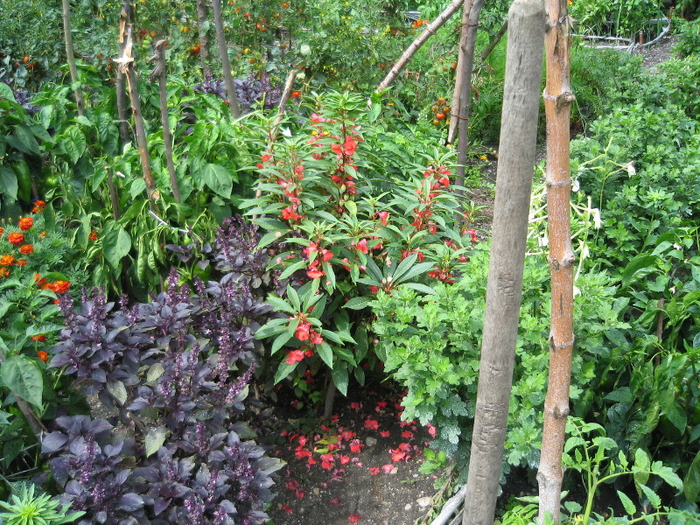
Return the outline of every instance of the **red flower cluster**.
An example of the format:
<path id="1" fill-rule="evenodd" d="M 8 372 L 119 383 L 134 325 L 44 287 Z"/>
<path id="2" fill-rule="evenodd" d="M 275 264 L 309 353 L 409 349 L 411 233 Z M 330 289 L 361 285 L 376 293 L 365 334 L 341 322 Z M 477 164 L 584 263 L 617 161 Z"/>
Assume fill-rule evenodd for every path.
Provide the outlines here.
<path id="1" fill-rule="evenodd" d="M 432 207 L 432 202 L 450 183 L 449 179 L 450 171 L 442 165 L 440 168 L 430 167 L 424 174 L 424 179 L 433 179 L 427 195 L 423 195 L 423 187 L 416 190 L 420 200 L 420 206 L 414 208 L 415 217 L 411 225 L 415 227 L 417 231 L 421 231 L 427 228 L 431 234 L 435 234 L 437 230 L 436 224 L 432 219 L 433 212 Z"/>
<path id="2" fill-rule="evenodd" d="M 42 200 L 37 200 L 35 201 L 34 202 L 34 206 L 32 210 L 31 209 L 32 213 L 38 213 L 42 212 L 46 205 L 46 203 Z"/>
<path id="3" fill-rule="evenodd" d="M 18 227 L 23 231 L 29 231 L 33 227 L 34 223 L 33 219 L 29 217 L 26 217 L 19 220 Z"/>
<path id="4" fill-rule="evenodd" d="M 292 365 L 298 362 L 300 362 L 306 357 L 313 357 L 314 353 L 312 349 L 308 347 L 304 346 L 299 349 L 290 351 L 286 360 L 285 361 L 287 364 Z"/>
<path id="5" fill-rule="evenodd" d="M 292 173 L 280 171 L 274 178 L 274 182 L 283 188 L 285 196 L 290 204 L 280 212 L 283 220 L 290 221 L 299 221 L 304 217 L 298 212 L 301 201 L 299 197 L 302 189 L 301 185 L 304 175 L 304 167 L 301 160 L 293 156 L 292 159 Z M 270 154 L 264 154 L 261 159 L 261 163 L 256 164 L 258 169 L 264 169 L 266 163 L 273 159 Z"/>
<path id="6" fill-rule="evenodd" d="M 310 279 L 317 279 L 325 275 L 325 272 L 319 268 L 320 261 L 328 262 L 333 258 L 334 253 L 324 248 L 319 249 L 317 244 L 312 242 L 310 245 L 303 250 L 304 253 L 310 262 L 307 268 L 307 274 Z"/>

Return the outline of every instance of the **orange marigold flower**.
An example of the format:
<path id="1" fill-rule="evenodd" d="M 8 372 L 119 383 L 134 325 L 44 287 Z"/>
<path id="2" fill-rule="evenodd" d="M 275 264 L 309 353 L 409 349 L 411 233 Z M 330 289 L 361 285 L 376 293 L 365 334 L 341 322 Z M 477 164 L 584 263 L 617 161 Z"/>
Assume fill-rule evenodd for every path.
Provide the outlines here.
<path id="1" fill-rule="evenodd" d="M 44 351 L 39 351 L 38 354 L 39 358 L 44 362 L 46 363 L 47 362 L 49 357 L 47 353 Z"/>
<path id="2" fill-rule="evenodd" d="M 58 294 L 67 292 L 70 286 L 70 283 L 66 281 L 60 280 L 57 281 L 49 285 L 49 289 Z"/>
<path id="3" fill-rule="evenodd" d="M 8 242 L 14 246 L 19 246 L 23 244 L 24 242 L 24 235 L 20 232 L 13 232 L 9 234 L 8 238 Z"/>
<path id="4" fill-rule="evenodd" d="M 40 234 L 39 238 L 44 239 L 46 237 L 46 233 L 48 232 L 44 231 Z"/>
<path id="5" fill-rule="evenodd" d="M 15 261 L 15 257 L 11 255 L 3 255 L 0 259 L 0 265 L 3 266 L 9 266 L 13 265 Z"/>
<path id="6" fill-rule="evenodd" d="M 4 278 L 8 276 L 9 274 L 9 270 L 5 267 L 0 267 L 0 278 Z"/>
<path id="7" fill-rule="evenodd" d="M 32 210 L 32 213 L 40 213 L 45 208 L 46 204 L 43 200 L 37 200 L 34 202 L 34 206 Z"/>
<path id="8" fill-rule="evenodd" d="M 33 219 L 29 217 L 26 217 L 19 220 L 18 227 L 23 231 L 29 231 L 33 227 L 34 223 Z"/>
<path id="9" fill-rule="evenodd" d="M 4 228 L 0 227 L 0 235 L 1 237 L 4 233 Z"/>
<path id="10" fill-rule="evenodd" d="M 46 336 L 45 334 L 42 334 L 38 335 L 32 336 L 32 340 L 40 342 L 45 342 L 46 340 Z"/>
<path id="11" fill-rule="evenodd" d="M 34 248 L 32 244 L 26 244 L 22 246 L 21 245 L 20 252 L 21 254 L 26 255 L 30 254 L 34 252 Z"/>
<path id="12" fill-rule="evenodd" d="M 97 233 L 94 231 L 92 231 L 89 236 L 89 240 L 92 241 L 96 241 L 98 237 Z"/>
<path id="13" fill-rule="evenodd" d="M 27 264 L 27 260 L 25 259 L 19 259 L 16 261 L 16 265 L 22 267 L 26 265 Z"/>

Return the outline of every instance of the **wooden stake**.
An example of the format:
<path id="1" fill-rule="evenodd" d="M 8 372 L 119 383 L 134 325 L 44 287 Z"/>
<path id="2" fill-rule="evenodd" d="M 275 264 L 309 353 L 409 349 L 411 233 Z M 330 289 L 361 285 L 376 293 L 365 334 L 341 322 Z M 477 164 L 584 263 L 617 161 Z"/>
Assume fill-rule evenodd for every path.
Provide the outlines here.
<path id="1" fill-rule="evenodd" d="M 75 60 L 73 43 L 72 38 L 71 20 L 70 13 L 70 0 L 62 0 L 62 8 L 65 48 L 71 81 L 72 84 L 76 84 L 79 79 Z M 75 86 L 73 90 L 76 101 L 78 115 L 82 116 L 85 109 L 85 103 L 82 91 L 79 86 Z"/>
<path id="2" fill-rule="evenodd" d="M 539 509 L 538 524 L 544 525 L 548 517 L 556 524 L 560 524 L 560 497 L 563 478 L 562 455 L 565 439 L 566 422 L 569 412 L 569 392 L 571 377 L 571 364 L 574 341 L 573 326 L 573 281 L 575 256 L 571 243 L 570 202 L 571 185 L 570 168 L 570 115 L 571 105 L 574 100 L 570 85 L 570 44 L 567 0 L 544 0 L 548 19 L 548 29 L 545 40 L 546 48 L 546 74 L 547 80 L 544 96 L 547 137 L 547 170 L 546 174 L 548 221 L 550 245 L 549 261 L 551 276 L 551 328 L 549 340 L 550 356 L 550 367 L 547 394 L 544 407 L 544 422 L 542 448 L 537 478 L 539 485 Z"/>
<path id="3" fill-rule="evenodd" d="M 209 37 L 205 29 L 205 25 L 207 21 L 207 5 L 206 0 L 197 0 L 197 12 L 198 20 L 199 40 L 200 48 L 199 55 L 202 66 L 203 77 L 205 82 L 210 82 L 212 79 L 212 72 L 210 64 L 211 56 L 209 46 Z"/>
<path id="4" fill-rule="evenodd" d="M 226 40 L 223 23 L 221 5 L 221 0 L 211 0 L 220 57 L 222 64 L 225 86 L 232 117 L 235 119 L 240 116 L 240 110 L 237 98 L 234 81 L 232 76 L 230 60 L 228 54 L 228 46 Z"/>
<path id="5" fill-rule="evenodd" d="M 163 132 L 163 137 L 165 148 L 166 161 L 170 177 L 171 187 L 174 199 L 179 203 L 181 202 L 180 193 L 173 160 L 172 145 L 172 141 L 169 129 L 168 108 L 166 82 L 166 63 L 164 49 L 166 40 L 161 39 L 155 42 L 155 54 L 149 61 L 156 61 L 156 66 L 149 77 L 149 82 L 153 82 L 157 77 L 159 84 L 159 94 L 161 110 L 161 121 Z"/>

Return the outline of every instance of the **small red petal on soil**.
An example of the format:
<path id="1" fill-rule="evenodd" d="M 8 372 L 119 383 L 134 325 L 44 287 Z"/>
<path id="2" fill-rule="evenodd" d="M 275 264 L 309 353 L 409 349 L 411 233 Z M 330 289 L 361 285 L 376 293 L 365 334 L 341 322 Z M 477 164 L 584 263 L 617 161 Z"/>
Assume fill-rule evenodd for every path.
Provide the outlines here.
<path id="1" fill-rule="evenodd" d="M 370 467 L 369 472 L 370 470 L 370 475 L 375 475 L 379 474 L 380 470 L 379 467 Z"/>
<path id="2" fill-rule="evenodd" d="M 411 449 L 411 445 L 408 443 L 401 443 L 400 445 L 399 443 L 398 449 L 405 452 L 409 452 Z"/>
<path id="3" fill-rule="evenodd" d="M 380 435 L 385 438 L 389 437 L 390 436 L 390 432 L 388 431 L 380 431 Z"/>
<path id="4" fill-rule="evenodd" d="M 348 517 L 348 519 L 351 523 L 355 523 L 359 522 L 362 518 L 363 517 L 359 514 L 353 514 Z"/>
<path id="5" fill-rule="evenodd" d="M 414 437 L 413 432 L 412 432 L 408 430 L 402 432 L 402 438 L 405 438 L 410 439 Z"/>
<path id="6" fill-rule="evenodd" d="M 358 411 L 362 408 L 362 404 L 358 402 L 352 402 L 350 406 L 352 410 Z"/>
<path id="7" fill-rule="evenodd" d="M 404 459 L 406 455 L 405 452 L 396 452 L 392 454 L 392 461 L 397 462 L 398 462 Z"/>
<path id="8" fill-rule="evenodd" d="M 345 455 L 342 455 L 340 458 L 340 463 L 343 465 L 345 465 L 349 463 L 350 461 L 350 457 Z"/>
<path id="9" fill-rule="evenodd" d="M 377 430 L 379 429 L 379 425 L 377 421 L 375 420 L 370 419 L 366 419 L 364 422 L 364 427 L 367 429 L 373 430 Z"/>
<path id="10" fill-rule="evenodd" d="M 390 464 L 386 464 L 382 466 L 382 469 L 385 473 L 389 473 L 393 471 L 395 467 L 393 467 L 395 466 Z"/>
<path id="11" fill-rule="evenodd" d="M 344 504 L 342 500 L 342 499 L 335 497 L 337 498 L 332 498 L 330 501 L 330 506 L 331 508 L 335 508 L 343 506 Z"/>
<path id="12" fill-rule="evenodd" d="M 296 490 L 295 495 L 298 499 L 300 499 L 304 498 L 305 494 L 303 491 L 297 491 Z"/>
<path id="13" fill-rule="evenodd" d="M 284 505 L 282 508 L 287 514 L 292 514 L 292 510 L 288 505 Z"/>

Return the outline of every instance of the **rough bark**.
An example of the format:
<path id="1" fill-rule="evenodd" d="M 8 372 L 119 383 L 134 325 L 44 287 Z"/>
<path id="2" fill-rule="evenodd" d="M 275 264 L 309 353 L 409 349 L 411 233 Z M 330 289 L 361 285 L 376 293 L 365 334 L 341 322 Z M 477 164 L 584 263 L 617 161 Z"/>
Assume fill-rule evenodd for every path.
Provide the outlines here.
<path id="1" fill-rule="evenodd" d="M 494 214 L 492 243 L 487 286 L 486 306 L 474 427 L 462 525 L 492 525 L 501 471 L 516 344 L 526 243 L 530 194 L 534 170 L 545 21 L 541 0 L 515 0 L 509 12 L 510 37 L 508 43 Z"/>
<path id="2" fill-rule="evenodd" d="M 478 24 L 478 20 L 484 0 L 474 0 L 469 16 L 467 27 L 463 29 L 467 32 L 466 45 L 464 52 L 465 61 L 464 74 L 460 96 L 457 121 L 459 133 L 457 167 L 456 176 L 456 184 L 463 185 L 468 148 L 468 126 L 470 109 L 471 93 L 471 80 L 473 68 L 473 62 Z M 451 124 L 455 121 L 452 119 Z"/>
<path id="3" fill-rule="evenodd" d="M 202 71 L 205 82 L 211 81 L 212 77 L 212 72 L 210 64 L 211 56 L 210 51 L 209 36 L 206 31 L 207 13 L 207 5 L 206 0 L 197 0 L 197 9 L 198 27 L 200 48 L 199 55 L 202 66 Z"/>
<path id="4" fill-rule="evenodd" d="M 460 31 L 460 38 L 458 46 L 458 57 L 455 78 L 455 86 L 451 106 L 450 124 L 448 134 L 447 144 L 452 144 L 456 137 L 457 122 L 459 114 L 459 107 L 461 91 L 464 75 L 468 32 L 469 14 L 473 4 L 473 0 L 465 0 L 463 7 Z"/>
<path id="5" fill-rule="evenodd" d="M 549 257 L 552 299 L 551 312 L 551 329 L 549 338 L 550 366 L 547 395 L 545 400 L 543 438 L 540 464 L 537 476 L 540 496 L 538 523 L 543 525 L 548 514 L 557 525 L 560 521 L 560 496 L 563 477 L 562 454 L 565 438 L 566 421 L 569 413 L 569 394 L 572 352 L 574 343 L 573 326 L 573 281 L 575 258 L 571 243 L 570 206 L 571 182 L 569 160 L 570 122 L 570 108 L 574 99 L 570 85 L 569 23 L 566 0 L 546 0 L 545 4 L 548 20 L 548 29 L 545 40 L 546 44 L 547 81 L 544 96 L 547 136 L 547 169 L 546 180 L 548 195 L 548 221 L 550 249 Z"/>
<path id="6" fill-rule="evenodd" d="M 237 98 L 233 77 L 232 77 L 230 60 L 228 54 L 228 46 L 226 40 L 224 29 L 221 6 L 221 0 L 211 0 L 212 9 L 213 13 L 220 59 L 221 60 L 227 97 L 232 117 L 237 119 L 240 115 L 240 110 Z"/>
<path id="7" fill-rule="evenodd" d="M 110 199 L 113 211 L 113 217 L 115 221 L 119 220 L 121 216 L 120 204 L 118 190 L 113 180 L 113 176 L 111 170 L 107 169 L 107 177 Z"/>
<path id="8" fill-rule="evenodd" d="M 133 34 L 133 28 L 131 24 L 127 24 L 125 30 L 125 43 L 122 55 L 116 61 L 120 70 L 125 75 L 129 92 L 134 123 L 134 127 L 142 165 L 144 179 L 151 209 L 154 210 L 154 203 L 158 198 L 158 194 L 152 173 L 151 168 L 147 139 L 137 86 L 137 77 L 135 72 L 133 54 L 132 56 Z"/>
<path id="9" fill-rule="evenodd" d="M 165 40 L 161 39 L 155 43 L 155 55 L 150 59 L 156 61 L 156 66 L 149 77 L 149 81 L 154 81 L 157 77 L 159 84 L 159 92 L 161 115 L 161 120 L 167 167 L 169 172 L 171 187 L 174 199 L 179 203 L 181 199 L 173 160 L 172 145 L 172 141 L 169 128 L 166 81 L 166 63 L 164 51 L 165 44 Z"/>
<path id="10" fill-rule="evenodd" d="M 435 20 L 427 25 L 425 29 L 409 46 L 390 70 L 386 77 L 382 81 L 374 92 L 379 93 L 385 90 L 396 78 L 418 50 L 458 9 L 462 4 L 464 0 L 452 0 L 451 4 L 444 10 L 438 16 Z"/>
<path id="11" fill-rule="evenodd" d="M 65 48 L 71 81 L 72 84 L 76 84 L 79 79 L 75 60 L 72 36 L 70 8 L 70 0 L 62 0 L 62 10 Z M 76 85 L 73 90 L 76 101 L 78 115 L 83 115 L 85 107 L 84 97 L 81 89 Z"/>

